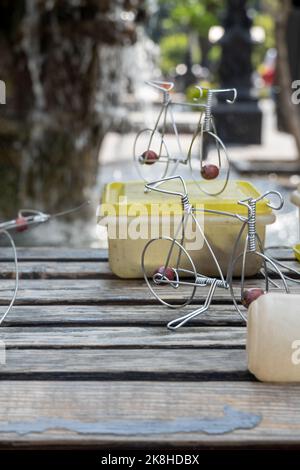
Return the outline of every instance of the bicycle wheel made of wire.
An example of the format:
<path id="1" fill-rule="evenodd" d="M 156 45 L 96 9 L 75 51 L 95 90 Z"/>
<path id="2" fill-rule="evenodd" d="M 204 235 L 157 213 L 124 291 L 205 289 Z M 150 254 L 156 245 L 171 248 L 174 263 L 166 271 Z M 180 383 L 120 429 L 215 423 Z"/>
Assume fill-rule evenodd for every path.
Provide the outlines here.
<path id="1" fill-rule="evenodd" d="M 196 287 L 197 274 L 195 266 L 190 256 L 187 251 L 178 241 L 168 237 L 160 237 L 162 238 L 153 239 L 148 242 L 145 247 L 142 254 L 142 268 L 145 280 L 151 292 L 162 304 L 172 308 L 182 307 L 190 303 L 194 296 L 197 286 Z"/>
<path id="2" fill-rule="evenodd" d="M 282 289 L 287 293 L 289 293 L 289 289 L 284 276 L 274 261 L 264 254 L 261 241 L 258 236 L 259 250 L 261 251 L 247 251 L 248 241 L 246 240 L 244 252 L 235 257 L 232 262 L 230 275 L 228 281 L 232 300 L 237 311 L 244 320 L 247 321 L 246 315 L 242 312 L 242 308 L 247 309 L 254 300 L 265 293 L 269 292 L 271 286 L 277 289 Z M 249 280 L 245 279 L 245 266 L 250 257 L 257 257 L 262 261 L 263 273 L 265 280 L 265 288 L 263 289 L 254 284 L 252 279 Z M 238 296 L 237 296 L 233 287 L 233 273 L 235 265 L 242 258 L 242 268 L 240 284 Z M 278 276 L 280 284 L 278 284 L 278 279 L 274 280 L 268 275 L 272 272 L 275 272 Z M 271 266 L 272 270 L 269 271 L 268 266 Z M 239 301 L 241 305 L 238 304 Z"/>
<path id="3" fill-rule="evenodd" d="M 189 149 L 188 160 L 192 176 L 201 191 L 208 195 L 215 196 L 221 194 L 225 189 L 229 179 L 230 167 L 228 154 L 225 146 L 218 136 L 213 132 L 200 130 L 199 132 L 194 135 Z"/>
<path id="4" fill-rule="evenodd" d="M 167 147 L 163 137 L 159 132 L 151 129 L 144 129 L 139 132 L 136 137 L 133 150 L 134 162 L 140 177 L 146 182 L 150 182 L 157 179 L 162 179 L 167 175 L 169 164 L 169 155 Z"/>
<path id="5" fill-rule="evenodd" d="M 2 234 L 3 236 L 7 238 L 8 242 L 12 249 L 13 254 L 13 258 L 15 269 L 15 283 L 13 292 L 11 300 L 8 306 L 4 308 L 3 312 L 1 307 L 0 312 L 0 325 L 2 324 L 14 305 L 17 296 L 19 283 L 19 274 L 18 261 L 16 247 L 13 239 L 9 232 L 5 230 L 0 230 L 0 238 Z"/>

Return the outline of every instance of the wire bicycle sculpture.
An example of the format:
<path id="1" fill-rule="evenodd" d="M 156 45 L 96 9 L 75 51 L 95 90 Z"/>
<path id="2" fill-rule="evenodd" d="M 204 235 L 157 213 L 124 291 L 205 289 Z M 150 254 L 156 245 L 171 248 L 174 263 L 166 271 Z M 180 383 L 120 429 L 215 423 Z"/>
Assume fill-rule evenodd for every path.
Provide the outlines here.
<path id="1" fill-rule="evenodd" d="M 15 268 L 15 284 L 13 294 L 10 302 L 4 313 L 0 317 L 0 327 L 11 310 L 16 300 L 19 286 L 19 272 L 17 252 L 16 246 L 13 238 L 10 232 L 13 231 L 20 232 L 24 232 L 31 226 L 35 226 L 49 221 L 54 218 L 70 214 L 82 208 L 90 202 L 88 200 L 82 204 L 74 208 L 54 214 L 50 214 L 35 210 L 28 209 L 23 209 L 18 212 L 17 218 L 4 222 L 0 223 L 0 236 L 4 235 L 8 241 L 13 251 L 13 260 Z"/>
<path id="2" fill-rule="evenodd" d="M 182 217 L 174 237 L 161 237 L 149 240 L 145 246 L 142 255 L 141 264 L 144 278 L 151 292 L 162 304 L 171 308 L 184 307 L 192 302 L 199 287 L 209 287 L 203 305 L 195 310 L 168 323 L 168 328 L 174 330 L 182 326 L 192 319 L 208 310 L 210 306 L 217 288 L 224 289 L 228 291 L 235 307 L 242 320 L 246 322 L 247 318 L 242 308 L 248 308 L 249 304 L 259 296 L 270 290 L 270 284 L 277 288 L 282 288 L 270 276 L 274 272 L 278 275 L 282 282 L 283 289 L 289 294 L 288 280 L 295 280 L 280 271 L 280 262 L 265 253 L 262 242 L 257 232 L 256 224 L 257 204 L 260 200 L 265 200 L 268 207 L 274 210 L 280 210 L 283 205 L 283 199 L 280 193 L 276 191 L 268 191 L 258 198 L 250 198 L 236 202 L 247 210 L 247 216 L 224 211 L 205 209 L 196 209 L 190 203 L 185 182 L 181 176 L 173 176 L 149 183 L 145 186 L 147 191 L 155 191 L 180 197 L 183 210 Z M 223 274 L 220 264 L 196 217 L 197 212 L 220 215 L 236 219 L 242 224 L 232 250 L 226 275 Z M 185 246 L 185 230 L 190 217 L 200 233 L 218 273 L 218 277 L 211 277 L 197 272 L 194 261 Z M 261 261 L 262 267 L 261 272 L 265 279 L 265 290 L 256 287 L 252 288 L 246 288 L 246 267 L 250 257 L 256 257 Z M 155 253 L 161 252 L 162 245 L 166 245 L 161 264 L 153 272 L 149 273 L 149 260 L 153 259 Z M 182 191 L 174 191 L 160 187 L 166 182 L 174 179 L 181 183 Z M 241 267 L 240 282 L 234 280 L 234 269 L 241 260 Z M 266 198 L 275 196 L 279 201 L 278 205 L 273 204 Z M 245 238 L 242 251 L 238 251 L 244 235 Z M 238 286 L 240 293 L 238 302 L 235 290 Z"/>
<path id="3" fill-rule="evenodd" d="M 142 129 L 135 138 L 133 152 L 135 164 L 140 177 L 146 182 L 153 180 L 153 166 L 158 167 L 157 178 L 162 179 L 175 173 L 179 164 L 188 165 L 194 179 L 201 190 L 210 195 L 217 195 L 223 192 L 228 182 L 230 169 L 228 151 L 217 133 L 212 113 L 213 95 L 221 93 L 233 93 L 233 98 L 225 101 L 231 104 L 235 102 L 237 95 L 236 89 L 210 89 L 199 86 L 194 87 L 199 90 L 199 100 L 206 94 L 206 102 L 184 103 L 179 103 L 172 100 L 170 93 L 174 86 L 173 82 L 155 81 L 147 81 L 148 85 L 162 92 L 162 103 L 153 128 Z M 187 151 L 183 150 L 173 111 L 174 105 L 195 107 L 200 110 L 198 122 Z M 209 191 L 207 184 L 204 188 L 200 179 L 208 180 L 217 179 L 223 166 L 226 175 L 217 191 Z M 172 130 L 176 138 L 177 151 L 172 154 L 169 150 L 166 137 L 168 120 L 170 120 Z M 214 163 L 204 163 L 206 148 L 215 148 Z M 169 169 L 172 164 L 173 168 Z"/>

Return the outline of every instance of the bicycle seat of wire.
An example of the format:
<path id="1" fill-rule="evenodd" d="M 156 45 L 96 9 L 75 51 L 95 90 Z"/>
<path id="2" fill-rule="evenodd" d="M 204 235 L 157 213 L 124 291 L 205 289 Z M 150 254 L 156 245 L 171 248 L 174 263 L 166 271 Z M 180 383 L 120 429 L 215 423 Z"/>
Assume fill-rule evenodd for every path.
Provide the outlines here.
<path id="1" fill-rule="evenodd" d="M 174 83 L 172 82 L 162 81 L 152 80 L 148 80 L 150 81 L 146 81 L 146 84 L 165 93 L 167 93 L 171 91 L 174 87 Z"/>
<path id="2" fill-rule="evenodd" d="M 179 196 L 184 199 L 188 195 L 186 185 L 184 179 L 179 175 L 175 175 L 177 176 L 172 176 L 168 177 L 148 183 L 145 186 L 145 191 L 147 192 L 153 190 L 158 192 L 167 194 L 172 195 Z M 167 189 L 162 189 L 160 186 L 169 181 L 175 181 L 177 180 L 181 183 L 182 187 L 182 192 L 178 191 L 174 191 Z"/>

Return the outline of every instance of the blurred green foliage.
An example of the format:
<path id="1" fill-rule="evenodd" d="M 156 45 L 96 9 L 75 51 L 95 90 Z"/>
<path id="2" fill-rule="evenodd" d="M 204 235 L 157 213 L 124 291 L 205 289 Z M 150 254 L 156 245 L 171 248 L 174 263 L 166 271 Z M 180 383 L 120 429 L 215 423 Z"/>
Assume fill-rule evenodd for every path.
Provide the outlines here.
<path id="1" fill-rule="evenodd" d="M 218 0 L 158 0 L 159 6 L 162 13 L 160 27 L 159 43 L 161 50 L 161 68 L 164 74 L 168 74 L 173 72 L 177 64 L 182 63 L 186 63 L 188 53 L 200 63 L 204 58 L 204 52 L 210 64 L 215 64 L 219 61 L 221 53 L 221 47 L 218 45 L 211 45 L 208 41 L 208 34 L 209 30 L 212 26 L 220 24 L 226 2 Z M 259 3 L 255 0 L 248 0 L 249 13 L 251 14 L 253 21 L 253 26 L 259 26 L 263 28 L 265 32 L 265 40 L 263 43 L 255 44 L 253 48 L 253 65 L 256 70 L 263 61 L 267 50 L 275 46 L 274 8 L 278 4 L 278 0 L 260 0 Z M 190 42 L 193 38 L 193 44 Z"/>
<path id="2" fill-rule="evenodd" d="M 203 56 L 201 53 L 201 40 L 207 41 L 208 34 L 210 27 L 218 23 L 218 13 L 220 12 L 221 2 L 216 0 L 159 0 L 160 6 L 165 13 L 162 23 L 162 37 L 160 41 L 161 53 L 161 68 L 164 73 L 169 73 L 175 68 L 178 63 L 185 63 L 188 52 L 200 62 Z M 178 44 L 177 54 L 173 54 L 175 49 Z M 197 40 L 191 44 L 191 37 Z M 186 41 L 182 40 L 185 35 Z"/>
<path id="3" fill-rule="evenodd" d="M 216 14 L 220 11 L 220 5 L 222 2 L 215 0 L 160 0 L 160 4 L 166 6 L 171 15 L 163 23 L 165 29 L 170 30 L 181 28 L 187 32 L 191 30 L 197 32 L 200 36 L 207 37 L 210 27 L 218 23 Z"/>
<path id="4" fill-rule="evenodd" d="M 220 45 L 216 44 L 212 46 L 209 51 L 208 56 L 210 63 L 215 63 L 219 61 L 221 57 L 221 54 L 222 50 Z"/>
<path id="5" fill-rule="evenodd" d="M 177 33 L 168 35 L 162 38 L 160 42 L 161 54 L 161 62 L 160 66 L 163 73 L 168 74 L 171 70 L 175 68 L 177 64 L 184 62 L 185 57 L 188 49 L 188 38 L 186 34 L 182 33 Z"/>

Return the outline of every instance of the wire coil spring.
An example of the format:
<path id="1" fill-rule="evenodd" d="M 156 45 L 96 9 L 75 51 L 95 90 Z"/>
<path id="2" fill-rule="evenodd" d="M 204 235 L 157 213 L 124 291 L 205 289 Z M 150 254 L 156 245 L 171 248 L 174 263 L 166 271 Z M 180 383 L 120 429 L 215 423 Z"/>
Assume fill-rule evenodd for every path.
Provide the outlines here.
<path id="1" fill-rule="evenodd" d="M 215 278 L 204 277 L 202 276 L 197 276 L 196 280 L 196 284 L 200 286 L 210 286 L 215 283 L 215 285 L 216 287 L 227 288 L 229 287 L 227 283 L 222 280 L 219 280 Z"/>
<path id="2" fill-rule="evenodd" d="M 209 90 L 207 93 L 207 101 L 205 111 L 204 123 L 204 127 L 203 130 L 206 131 L 210 131 L 211 129 L 211 121 L 212 109 L 212 105 L 213 93 Z"/>
<path id="3" fill-rule="evenodd" d="M 248 250 L 251 252 L 255 252 L 256 250 L 256 200 L 252 199 L 251 198 L 248 202 L 249 207 L 248 210 L 248 214 L 249 218 L 248 223 Z"/>
<path id="4" fill-rule="evenodd" d="M 182 196 L 181 199 L 183 209 L 185 212 L 190 213 L 192 210 L 193 209 L 191 204 L 190 203 L 189 198 L 187 194 L 186 194 Z"/>

